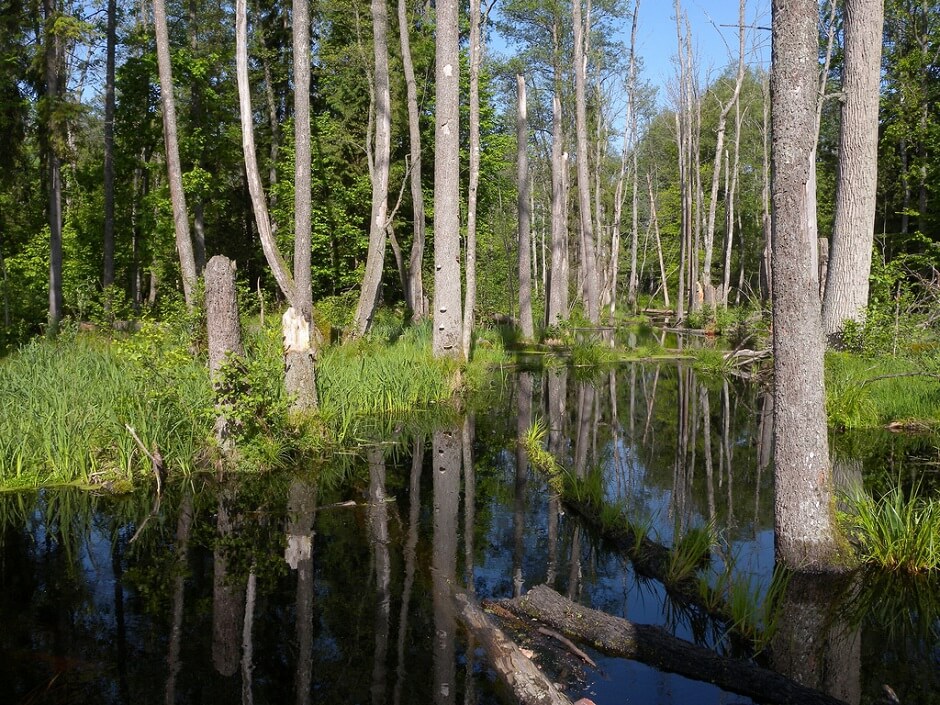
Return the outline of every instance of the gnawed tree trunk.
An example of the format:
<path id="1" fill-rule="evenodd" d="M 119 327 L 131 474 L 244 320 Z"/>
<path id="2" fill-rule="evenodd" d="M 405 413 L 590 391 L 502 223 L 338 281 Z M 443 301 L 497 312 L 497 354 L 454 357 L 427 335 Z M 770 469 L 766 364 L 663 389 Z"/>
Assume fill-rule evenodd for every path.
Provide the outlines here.
<path id="1" fill-rule="evenodd" d="M 464 361 L 469 360 L 476 299 L 476 245 L 477 199 L 480 171 L 480 110 L 479 79 L 482 50 L 480 0 L 470 0 L 470 39 L 469 157 L 465 282 L 465 297 L 463 311 L 462 346 Z"/>
<path id="2" fill-rule="evenodd" d="M 235 263 L 224 256 L 216 255 L 209 262 L 205 270 L 205 299 L 207 327 L 209 367 L 217 398 L 221 403 L 216 407 L 215 437 L 226 456 L 234 450 L 231 423 L 223 411 L 225 404 L 236 391 L 225 386 L 219 376 L 220 369 L 230 358 L 243 355 L 235 279 Z"/>
<path id="3" fill-rule="evenodd" d="M 528 161 L 528 127 L 525 77 L 521 74 L 516 75 L 517 90 L 517 129 L 518 239 L 519 301 L 519 316 L 521 333 L 525 339 L 530 340 L 534 337 L 534 327 L 531 300 L 532 296 L 531 255 L 531 217 L 530 202 L 531 190 Z"/>
<path id="4" fill-rule="evenodd" d="M 825 570 L 834 568 L 838 555 L 825 406 L 823 365 L 824 343 L 818 294 L 818 274 L 812 255 L 817 243 L 809 238 L 807 223 L 807 186 L 813 142 L 816 88 L 817 4 L 811 0 L 774 0 L 772 7 L 773 45 L 771 79 L 772 119 L 772 197 L 773 305 L 775 488 L 775 532 L 777 559 L 796 570 Z"/>
<path id="5" fill-rule="evenodd" d="M 163 127 L 167 164 L 167 172 L 174 222 L 176 245 L 180 260 L 184 297 L 187 305 L 192 307 L 194 303 L 193 295 L 197 277 L 195 258 L 190 232 L 178 145 L 176 113 L 166 13 L 164 0 L 154 0 L 154 21 L 160 89 L 163 112 Z M 247 82 L 247 60 L 246 62 L 246 84 Z"/>
<path id="6" fill-rule="evenodd" d="M 461 301 L 460 241 L 459 146 L 459 63 L 458 40 L 458 6 L 456 0 L 439 0 L 437 7 L 436 66 L 435 175 L 434 204 L 434 256 L 435 264 L 433 348 L 435 357 L 458 357 L 461 353 L 461 330 L 462 324 Z"/>
<path id="7" fill-rule="evenodd" d="M 248 72 L 246 0 L 236 0 L 236 72 L 246 178 L 256 224 L 265 257 L 282 293 L 290 305 L 282 317 L 285 357 L 285 389 L 293 397 L 292 408 L 297 411 L 308 411 L 316 406 L 314 329 L 311 324 L 310 255 L 309 114 L 302 105 L 309 102 L 309 25 L 307 0 L 294 0 L 295 102 L 301 103 L 300 115 L 295 115 L 295 141 L 299 144 L 295 160 L 295 180 L 300 175 L 299 181 L 295 183 L 295 262 L 300 276 L 295 280 L 278 248 L 269 216 L 266 199 L 258 167 L 254 141 L 253 118 Z M 303 291 L 297 286 L 297 281 L 303 284 Z"/>
<path id="8" fill-rule="evenodd" d="M 375 114 L 371 177 L 372 185 L 372 199 L 368 253 L 360 295 L 353 323 L 354 334 L 361 336 L 369 330 L 377 307 L 384 267 L 387 239 L 389 166 L 391 133 L 391 115 L 387 36 L 388 22 L 386 0 L 372 0 L 371 7 L 373 26 L 374 70 L 373 75 Z"/>
<path id="9" fill-rule="evenodd" d="M 406 0 L 398 0 L 397 10 L 403 69 L 406 83 L 410 154 L 410 184 L 413 213 L 413 241 L 407 271 L 407 284 L 405 292 L 406 303 L 413 322 L 426 318 L 428 314 L 423 285 L 423 259 L 425 243 L 425 225 L 424 196 L 422 184 L 422 150 L 416 79 L 411 53 L 410 40 L 410 27 L 407 15 Z"/>
<path id="10" fill-rule="evenodd" d="M 526 620 L 537 620 L 570 638 L 589 645 L 606 654 L 639 661 L 662 671 L 675 673 L 691 679 L 712 683 L 725 690 L 747 696 L 761 702 L 783 705 L 845 705 L 841 701 L 795 682 L 784 676 L 746 661 L 723 656 L 710 649 L 679 639 L 658 626 L 638 624 L 572 602 L 545 585 L 540 585 L 529 591 L 524 597 L 499 601 L 499 605 Z"/>
<path id="11" fill-rule="evenodd" d="M 877 179 L 879 90 L 883 21 L 883 0 L 845 0 L 844 7 L 845 56 L 842 111 L 836 191 L 835 215 L 823 310 L 823 331 L 831 338 L 840 334 L 845 320 L 861 321 L 868 302 L 869 277 L 873 242 Z"/>

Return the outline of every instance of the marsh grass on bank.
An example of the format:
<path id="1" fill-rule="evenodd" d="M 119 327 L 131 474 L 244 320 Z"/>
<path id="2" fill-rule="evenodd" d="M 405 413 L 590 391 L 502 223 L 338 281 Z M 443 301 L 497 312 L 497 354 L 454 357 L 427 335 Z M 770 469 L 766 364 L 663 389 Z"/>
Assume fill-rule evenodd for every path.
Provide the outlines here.
<path id="1" fill-rule="evenodd" d="M 158 447 L 168 468 L 188 471 L 204 448 L 211 426 L 212 391 L 203 364 L 168 343 L 150 348 L 150 353 L 137 356 L 94 337 L 68 334 L 55 341 L 36 340 L 0 365 L 0 483 L 8 488 L 75 483 L 100 485 L 132 482 L 135 473 L 150 472 L 150 461 L 142 454 L 127 429 L 130 425 L 149 448 Z"/>
<path id="2" fill-rule="evenodd" d="M 921 495 L 917 487 L 907 494 L 899 485 L 895 485 L 877 500 L 862 490 L 843 496 L 846 510 L 842 517 L 843 524 L 857 548 L 859 557 L 862 561 L 887 570 L 916 573 L 940 570 L 940 499 Z"/>

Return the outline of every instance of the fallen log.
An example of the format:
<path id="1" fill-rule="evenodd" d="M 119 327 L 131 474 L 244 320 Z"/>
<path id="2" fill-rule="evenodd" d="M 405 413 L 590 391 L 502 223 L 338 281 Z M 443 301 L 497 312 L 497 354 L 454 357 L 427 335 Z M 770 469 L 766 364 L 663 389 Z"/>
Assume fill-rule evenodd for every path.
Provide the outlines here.
<path id="1" fill-rule="evenodd" d="M 695 680 L 711 683 L 727 691 L 750 697 L 760 702 L 775 705 L 846 705 L 843 701 L 802 685 L 782 675 L 749 662 L 722 656 L 709 649 L 675 637 L 659 627 L 635 623 L 571 602 L 544 584 L 531 589 L 524 597 L 500 601 L 501 605 L 516 615 L 534 619 L 559 631 L 572 639 L 589 645 L 605 654 L 639 661 L 662 671 L 674 673 Z"/>
<path id="2" fill-rule="evenodd" d="M 532 661 L 483 611 L 469 595 L 458 591 L 454 597 L 458 615 L 466 628 L 483 648 L 492 667 L 504 685 L 510 689 L 516 701 L 522 705 L 572 705 L 572 701 L 551 682 L 535 665 Z"/>

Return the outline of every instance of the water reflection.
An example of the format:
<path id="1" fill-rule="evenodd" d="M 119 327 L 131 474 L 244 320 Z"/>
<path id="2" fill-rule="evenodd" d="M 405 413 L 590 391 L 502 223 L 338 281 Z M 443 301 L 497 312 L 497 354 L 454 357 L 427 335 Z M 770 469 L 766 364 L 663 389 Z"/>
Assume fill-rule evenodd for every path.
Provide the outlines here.
<path id="1" fill-rule="evenodd" d="M 289 475 L 195 476 L 167 489 L 157 509 L 146 492 L 126 497 L 98 497 L 66 490 L 0 497 L 0 701 L 18 703 L 234 703 L 293 702 L 494 703 L 492 678 L 455 620 L 452 591 L 462 587 L 482 598 L 511 597 L 545 581 L 583 603 L 641 622 L 665 625 L 676 634 L 730 653 L 743 648 L 726 636 L 728 626 L 671 599 L 659 582 L 638 576 L 627 559 L 602 542 L 567 510 L 516 442 L 540 419 L 547 429 L 545 447 L 573 474 L 599 486 L 603 499 L 668 546 L 694 528 L 713 523 L 723 539 L 709 557 L 717 572 L 724 566 L 758 598 L 767 592 L 773 570 L 771 430 L 772 398 L 765 389 L 738 381 L 701 377 L 688 367 L 633 364 L 595 376 L 560 368 L 519 373 L 504 398 L 444 429 L 390 437 L 366 450 L 343 482 L 329 482 L 334 464 Z M 940 688 L 940 587 L 935 578 L 901 584 L 860 575 L 854 583 L 833 585 L 802 578 L 788 582 L 777 630 L 760 660 L 848 703 L 872 702 L 888 682 L 906 702 L 927 702 Z M 639 665 L 605 659 L 571 695 L 587 694 L 600 705 L 622 702 L 625 690 L 644 702 L 741 702 L 740 698 Z M 833 439 L 836 481 L 877 487 L 887 468 L 908 482 L 918 471 L 918 459 L 936 455 L 930 440 L 870 434 Z"/>

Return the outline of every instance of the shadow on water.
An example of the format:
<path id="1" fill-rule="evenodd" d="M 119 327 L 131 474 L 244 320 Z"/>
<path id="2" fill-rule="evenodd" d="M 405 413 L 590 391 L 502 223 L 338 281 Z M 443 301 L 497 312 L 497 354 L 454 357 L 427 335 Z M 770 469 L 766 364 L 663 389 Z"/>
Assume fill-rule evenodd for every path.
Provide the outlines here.
<path id="1" fill-rule="evenodd" d="M 888 683 L 904 703 L 940 703 L 940 587 L 935 576 L 913 580 L 859 573 L 836 584 L 796 575 L 773 590 L 772 399 L 766 390 L 742 381 L 700 376 L 687 366 L 634 364 L 590 375 L 560 367 L 522 372 L 467 417 L 376 424 L 361 457 L 343 456 L 290 475 L 192 476 L 168 488 L 158 504 L 144 491 L 118 498 L 62 490 L 0 496 L 0 703 L 31 703 L 454 703 L 498 703 L 501 694 L 472 638 L 459 627 L 451 595 L 455 584 L 483 598 L 509 598 L 545 582 L 569 598 L 636 622 L 659 624 L 677 636 L 738 656 L 754 652 L 739 636 L 750 629 L 762 646 L 755 660 L 851 704 L 877 703 Z M 671 597 L 661 583 L 635 572 L 629 560 L 580 522 L 535 470 L 517 442 L 539 418 L 544 423 L 546 448 L 561 464 L 656 541 L 670 548 L 701 527 L 712 526 L 718 536 L 697 577 L 734 606 L 735 619 L 722 621 Z M 557 655 L 544 660 L 551 677 L 599 703 L 701 703 L 747 702 L 746 698 L 637 663 L 595 656 L 597 670 Z M 869 434 L 833 438 L 837 482 L 877 489 L 894 481 L 932 483 L 923 471 L 937 460 L 933 438 Z M 761 608 L 769 593 L 778 596 L 777 611 Z"/>

